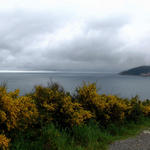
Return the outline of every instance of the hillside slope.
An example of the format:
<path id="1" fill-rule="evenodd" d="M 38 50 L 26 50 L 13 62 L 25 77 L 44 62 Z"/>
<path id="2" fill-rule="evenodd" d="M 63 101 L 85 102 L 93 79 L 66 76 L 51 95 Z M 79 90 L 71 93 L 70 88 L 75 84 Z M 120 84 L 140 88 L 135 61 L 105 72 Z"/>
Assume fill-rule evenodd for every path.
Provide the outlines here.
<path id="1" fill-rule="evenodd" d="M 150 66 L 141 66 L 139 67 L 133 68 L 122 72 L 118 74 L 125 75 L 137 75 L 150 76 Z"/>

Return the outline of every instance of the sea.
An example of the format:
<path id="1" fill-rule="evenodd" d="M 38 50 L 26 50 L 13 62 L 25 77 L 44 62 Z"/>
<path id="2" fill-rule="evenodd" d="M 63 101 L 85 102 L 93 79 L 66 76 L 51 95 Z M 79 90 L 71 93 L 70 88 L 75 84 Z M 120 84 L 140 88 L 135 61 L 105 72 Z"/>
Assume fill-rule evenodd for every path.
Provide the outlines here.
<path id="1" fill-rule="evenodd" d="M 83 82 L 96 83 L 99 95 L 100 94 L 112 94 L 125 98 L 130 98 L 135 96 L 138 95 L 141 100 L 150 99 L 150 77 L 132 76 L 120 75 L 116 73 L 112 73 L 92 72 L 76 72 L 54 71 L 24 71 L 16 72 L 18 71 L 13 72 L 9 71 L 11 72 L 0 72 L 0 82 L 1 84 L 5 82 L 7 85 L 7 89 L 8 91 L 12 91 L 19 88 L 20 90 L 20 95 L 23 95 L 29 92 L 30 92 L 34 91 L 34 87 L 37 85 L 41 85 L 46 86 L 50 82 L 56 82 L 63 86 L 65 90 L 71 92 L 73 95 L 76 89 L 76 88 L 83 85 Z"/>

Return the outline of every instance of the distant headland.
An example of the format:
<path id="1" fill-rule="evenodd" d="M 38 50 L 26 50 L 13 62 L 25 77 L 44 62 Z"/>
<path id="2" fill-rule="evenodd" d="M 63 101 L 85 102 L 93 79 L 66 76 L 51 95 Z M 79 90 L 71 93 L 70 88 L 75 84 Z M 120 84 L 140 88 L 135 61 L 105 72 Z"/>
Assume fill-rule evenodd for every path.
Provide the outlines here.
<path id="1" fill-rule="evenodd" d="M 142 76 L 146 76 L 144 77 L 149 76 L 150 76 L 150 66 L 140 66 L 135 68 L 134 68 L 124 71 L 123 71 L 118 74 L 123 75 L 131 75 Z"/>

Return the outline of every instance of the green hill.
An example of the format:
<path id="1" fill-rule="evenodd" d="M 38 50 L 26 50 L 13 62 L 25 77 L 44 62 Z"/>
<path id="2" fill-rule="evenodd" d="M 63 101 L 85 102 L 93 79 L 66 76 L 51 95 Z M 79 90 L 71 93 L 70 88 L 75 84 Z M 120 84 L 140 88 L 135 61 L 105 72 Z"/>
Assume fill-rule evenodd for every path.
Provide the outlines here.
<path id="1" fill-rule="evenodd" d="M 139 67 L 133 68 L 119 73 L 119 74 L 124 75 L 137 75 L 142 76 L 140 75 L 145 76 L 150 76 L 150 66 L 141 66 Z"/>

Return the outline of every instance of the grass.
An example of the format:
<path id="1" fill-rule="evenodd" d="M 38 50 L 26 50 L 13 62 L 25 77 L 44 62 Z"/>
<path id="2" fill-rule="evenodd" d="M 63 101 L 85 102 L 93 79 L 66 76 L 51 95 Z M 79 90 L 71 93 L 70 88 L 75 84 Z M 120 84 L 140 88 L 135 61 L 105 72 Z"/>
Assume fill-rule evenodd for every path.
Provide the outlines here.
<path id="1" fill-rule="evenodd" d="M 117 140 L 127 139 L 125 138 L 133 137 L 139 133 L 143 130 L 149 128 L 150 126 L 150 119 L 148 118 L 142 118 L 137 122 L 129 122 L 122 125 L 112 124 L 108 125 L 106 128 L 102 127 L 100 127 L 96 121 L 90 121 L 87 125 L 79 126 L 74 126 L 71 130 L 65 129 L 61 129 L 53 124 L 50 124 L 42 128 L 41 130 L 33 131 L 32 130 L 25 133 L 20 134 L 14 139 L 10 148 L 12 150 L 107 150 L 109 145 L 113 142 Z"/>

